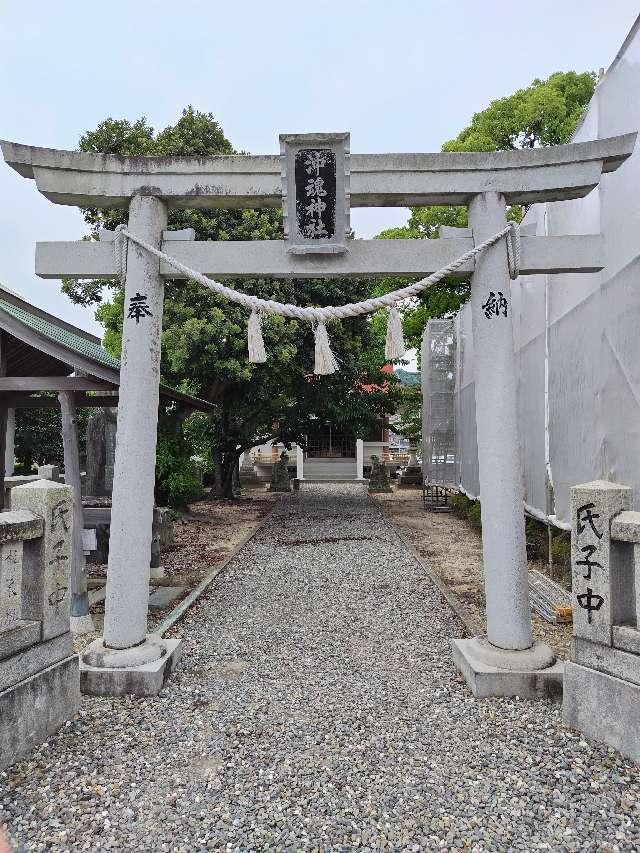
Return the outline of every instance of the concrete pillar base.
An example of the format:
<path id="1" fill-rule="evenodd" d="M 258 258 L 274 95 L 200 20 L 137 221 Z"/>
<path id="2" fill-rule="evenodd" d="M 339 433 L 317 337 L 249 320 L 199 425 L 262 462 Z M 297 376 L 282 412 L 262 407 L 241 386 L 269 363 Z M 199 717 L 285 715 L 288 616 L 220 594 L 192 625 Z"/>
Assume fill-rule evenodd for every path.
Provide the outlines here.
<path id="1" fill-rule="evenodd" d="M 103 639 L 99 639 L 90 644 L 80 658 L 80 684 L 81 692 L 91 695 L 106 696 L 122 696 L 130 694 L 141 696 L 150 696 L 157 695 L 180 659 L 182 640 L 162 639 L 159 635 L 149 634 L 142 644 L 128 649 L 118 650 L 105 647 Z"/>
<path id="2" fill-rule="evenodd" d="M 521 651 L 504 650 L 494 646 L 485 638 L 476 637 L 471 639 L 452 639 L 451 645 L 454 662 L 474 694 L 478 698 L 493 696 L 535 698 L 545 695 L 560 695 L 562 690 L 564 664 L 556 661 L 554 653 L 546 644 L 536 643 L 528 649 Z"/>
<path id="3" fill-rule="evenodd" d="M 150 567 L 150 579 L 163 579 L 166 575 L 166 570 L 164 566 L 165 565 L 161 565 L 156 567 Z"/>

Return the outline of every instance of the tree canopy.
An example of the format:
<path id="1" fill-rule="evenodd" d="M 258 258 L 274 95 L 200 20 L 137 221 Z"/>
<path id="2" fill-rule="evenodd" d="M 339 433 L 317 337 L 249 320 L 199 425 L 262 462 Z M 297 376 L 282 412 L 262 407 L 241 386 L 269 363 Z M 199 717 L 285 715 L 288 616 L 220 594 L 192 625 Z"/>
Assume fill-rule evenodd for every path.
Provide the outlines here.
<path id="1" fill-rule="evenodd" d="M 216 473 L 217 494 L 231 496 L 231 474 L 240 452 L 271 439 L 302 442 L 318 419 L 329 420 L 349 432 L 370 431 L 376 419 L 394 408 L 393 379 L 381 382 L 380 369 L 384 362 L 382 341 L 368 318 L 356 318 L 331 325 L 332 347 L 340 362 L 340 372 L 324 378 L 312 375 L 314 341 L 311 327 L 273 314 L 263 318 L 263 333 L 267 354 L 266 365 L 248 362 L 246 336 L 248 311 L 215 295 L 193 281 L 170 281 L 165 288 L 161 372 L 164 383 L 212 402 L 214 410 L 210 417 L 192 416 L 187 423 L 173 411 L 161 419 L 158 459 L 159 486 L 169 493 L 179 489 L 187 495 L 196 478 L 186 477 L 191 453 L 203 456 Z M 215 118 L 188 107 L 176 123 L 156 134 L 143 117 L 134 123 L 109 118 L 81 138 L 80 150 L 127 155 L 227 154 L 235 152 Z M 194 228 L 198 240 L 283 239 L 281 211 L 277 210 L 170 209 L 168 228 Z M 340 304 L 367 298 L 372 284 L 364 280 L 263 280 L 234 281 L 232 286 L 258 296 L 306 306 Z M 105 328 L 105 346 L 117 355 L 120 351 L 124 296 L 118 282 L 65 282 L 64 289 L 75 302 L 99 305 L 96 315 Z M 125 210 L 87 209 L 84 214 L 94 240 L 100 227 L 112 229 L 126 219 Z M 112 288 L 111 297 L 104 302 L 105 285 Z"/>

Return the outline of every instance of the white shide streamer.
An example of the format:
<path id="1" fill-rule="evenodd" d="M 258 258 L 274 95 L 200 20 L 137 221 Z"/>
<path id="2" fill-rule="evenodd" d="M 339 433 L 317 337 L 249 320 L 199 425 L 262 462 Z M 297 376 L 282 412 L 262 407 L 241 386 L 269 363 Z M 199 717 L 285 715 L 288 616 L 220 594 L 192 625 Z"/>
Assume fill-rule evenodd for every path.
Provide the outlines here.
<path id="1" fill-rule="evenodd" d="M 506 236 L 510 277 L 514 278 L 518 276 L 520 259 L 520 237 L 518 224 L 512 222 L 492 236 L 439 270 L 415 283 L 381 296 L 341 306 L 315 307 L 304 307 L 264 299 L 234 290 L 189 267 L 128 231 L 125 225 L 118 226 L 114 249 L 119 275 L 123 280 L 126 273 L 126 240 L 132 241 L 189 278 L 198 282 L 214 293 L 250 310 L 248 334 L 249 357 L 251 362 L 261 363 L 267 360 L 260 325 L 260 314 L 271 313 L 314 324 L 315 337 L 315 360 L 314 373 L 324 375 L 335 372 L 338 368 L 338 363 L 331 349 L 326 326 L 329 321 L 345 319 L 371 313 L 383 309 L 390 309 L 389 313 L 385 354 L 388 359 L 401 358 L 405 353 L 400 316 L 396 306 L 398 302 L 417 295 L 446 277 L 502 238 Z"/>
<path id="2" fill-rule="evenodd" d="M 252 310 L 248 323 L 248 345 L 249 361 L 253 363 L 262 363 L 266 362 L 266 353 L 262 334 L 260 313 L 256 310 Z"/>

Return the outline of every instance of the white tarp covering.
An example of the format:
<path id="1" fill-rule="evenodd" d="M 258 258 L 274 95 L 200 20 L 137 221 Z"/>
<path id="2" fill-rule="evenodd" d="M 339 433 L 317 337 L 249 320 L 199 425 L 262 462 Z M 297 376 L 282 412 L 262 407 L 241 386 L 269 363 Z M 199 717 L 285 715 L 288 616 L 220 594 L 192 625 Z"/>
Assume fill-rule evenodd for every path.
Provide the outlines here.
<path id="1" fill-rule="evenodd" d="M 603 175 L 600 186 L 584 199 L 532 206 L 523 221 L 539 235 L 604 233 L 606 265 L 601 273 L 520 277 L 512 286 L 514 345 L 517 366 L 519 422 L 525 502 L 534 512 L 566 525 L 569 520 L 569 486 L 600 478 L 634 486 L 635 508 L 640 509 L 640 142 L 631 158 L 615 172 Z M 637 21 L 615 60 L 598 85 L 584 119 L 574 136 L 576 142 L 636 131 L 640 128 L 640 35 Z M 456 379 L 456 464 L 459 485 L 471 495 L 479 495 L 470 305 L 465 306 L 456 319 L 458 349 Z"/>
<path id="2" fill-rule="evenodd" d="M 423 474 L 428 483 L 453 484 L 457 483 L 455 435 L 455 402 L 456 352 L 453 320 L 433 319 L 428 322 L 423 338 L 421 358 L 422 365 L 423 425 Z"/>

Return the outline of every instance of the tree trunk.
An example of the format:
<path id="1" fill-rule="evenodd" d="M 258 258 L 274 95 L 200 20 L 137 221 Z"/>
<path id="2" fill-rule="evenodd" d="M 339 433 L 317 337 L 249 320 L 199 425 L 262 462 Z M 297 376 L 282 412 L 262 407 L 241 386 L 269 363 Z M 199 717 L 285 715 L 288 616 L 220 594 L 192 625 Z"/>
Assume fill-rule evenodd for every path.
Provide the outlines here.
<path id="1" fill-rule="evenodd" d="M 235 498 L 234 487 L 234 472 L 236 471 L 239 457 L 234 453 L 224 453 L 214 449 L 214 461 L 215 465 L 214 480 L 214 487 L 212 491 L 212 497 L 215 499 L 227 499 L 231 500 Z"/>

